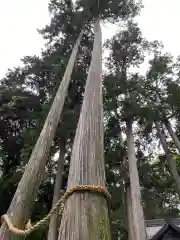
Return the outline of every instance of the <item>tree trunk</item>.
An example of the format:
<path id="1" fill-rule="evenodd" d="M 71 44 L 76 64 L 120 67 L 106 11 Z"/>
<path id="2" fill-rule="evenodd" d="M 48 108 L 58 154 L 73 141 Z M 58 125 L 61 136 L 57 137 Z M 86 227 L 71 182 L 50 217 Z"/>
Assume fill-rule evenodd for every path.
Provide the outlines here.
<path id="1" fill-rule="evenodd" d="M 131 240 L 135 240 L 135 234 L 133 222 L 132 206 L 132 202 L 131 191 L 130 186 L 127 186 L 126 189 L 126 198 L 127 210 L 128 226 L 128 239 Z"/>
<path id="2" fill-rule="evenodd" d="M 77 185 L 92 185 L 105 187 L 104 147 L 103 144 L 104 140 L 103 121 L 102 85 L 102 81 L 101 77 L 102 71 L 102 40 L 100 23 L 98 19 L 95 24 L 95 36 L 91 64 L 89 70 L 81 112 L 77 128 L 72 152 L 69 176 L 68 181 L 68 189 L 69 189 Z M 102 196 L 87 192 L 85 193 L 75 193 L 67 199 L 62 217 L 58 240 L 85 240 L 101 240 L 99 239 L 107 240 L 111 239 L 107 202 L 103 196 Z"/>
<path id="3" fill-rule="evenodd" d="M 171 124 L 167 118 L 164 122 L 165 125 L 167 129 L 175 144 L 180 154 L 180 142 L 178 138 L 172 128 Z"/>
<path id="4" fill-rule="evenodd" d="M 134 232 L 134 239 L 137 240 L 146 240 L 147 238 L 144 216 L 142 207 L 141 202 L 141 197 L 139 179 L 138 171 L 137 167 L 137 163 L 135 154 L 135 150 L 133 140 L 132 124 L 132 120 L 128 120 L 127 123 L 127 136 L 128 156 L 129 171 L 130 183 L 131 192 L 132 210 L 132 221 Z"/>
<path id="5" fill-rule="evenodd" d="M 133 225 L 132 216 L 133 218 L 132 211 L 132 206 L 131 193 L 131 189 L 129 183 L 129 177 L 128 168 L 127 157 L 125 153 L 125 151 L 124 150 L 122 156 L 121 154 L 122 161 L 124 164 L 124 172 L 125 190 L 125 197 L 126 213 L 127 217 L 128 233 L 128 238 L 129 240 L 133 240 L 135 239 L 135 235 Z M 120 129 L 119 137 L 121 149 L 125 149 L 124 142 L 123 143 L 122 133 Z"/>
<path id="6" fill-rule="evenodd" d="M 64 168 L 64 162 L 65 148 L 65 144 L 62 142 L 60 145 L 60 152 L 59 157 L 57 170 L 55 182 L 54 191 L 53 201 L 52 206 L 54 206 L 60 198 L 61 195 L 60 190 L 61 192 L 62 182 L 62 176 Z M 59 225 L 58 227 L 59 222 L 58 219 L 59 213 L 58 209 L 53 215 L 51 218 L 49 226 L 48 236 L 48 240 L 57 240 L 58 235 L 58 231 Z"/>
<path id="7" fill-rule="evenodd" d="M 17 189 L 7 213 L 13 223 L 17 227 L 22 228 L 27 221 L 29 217 L 33 201 L 35 200 L 38 188 L 42 180 L 46 163 L 52 142 L 60 117 L 63 107 L 65 99 L 74 65 L 78 49 L 82 36 L 83 32 L 81 32 L 79 37 L 75 45 L 63 78 L 58 90 L 51 108 L 47 117 L 40 135 L 34 148 L 29 161 Z M 0 240 L 9 240 L 10 236 L 4 223 L 0 230 Z"/>
<path id="8" fill-rule="evenodd" d="M 157 122 L 155 122 L 155 124 L 159 138 L 160 140 L 165 153 L 166 158 L 168 162 L 170 171 L 172 176 L 174 180 L 176 185 L 176 189 L 179 197 L 180 199 L 180 177 L 177 170 L 176 163 L 175 159 L 173 159 L 172 155 L 168 147 L 168 145 L 166 141 L 166 137 L 165 136 L 161 129 L 160 124 Z"/>

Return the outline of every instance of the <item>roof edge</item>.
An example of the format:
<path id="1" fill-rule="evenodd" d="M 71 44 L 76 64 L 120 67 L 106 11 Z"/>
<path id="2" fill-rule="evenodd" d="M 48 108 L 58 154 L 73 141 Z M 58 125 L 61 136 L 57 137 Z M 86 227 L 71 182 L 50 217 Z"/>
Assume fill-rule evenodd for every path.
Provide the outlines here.
<path id="1" fill-rule="evenodd" d="M 169 219 L 166 224 L 151 238 L 149 239 L 152 240 L 158 240 L 165 232 L 169 227 L 173 228 L 174 230 L 180 234 L 180 227 L 177 226 L 171 222 L 170 221 Z"/>

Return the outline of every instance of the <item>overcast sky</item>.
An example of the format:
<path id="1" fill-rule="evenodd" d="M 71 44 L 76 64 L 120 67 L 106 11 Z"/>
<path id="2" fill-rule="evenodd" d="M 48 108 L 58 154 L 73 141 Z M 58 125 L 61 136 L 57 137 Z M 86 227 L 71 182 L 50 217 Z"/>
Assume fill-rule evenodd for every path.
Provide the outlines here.
<path id="1" fill-rule="evenodd" d="M 48 0 L 0 0 L 0 79 L 4 76 L 8 68 L 11 68 L 20 64 L 20 60 L 23 56 L 28 55 L 39 54 L 44 45 L 44 41 L 37 32 L 37 28 L 42 28 L 49 22 L 48 5 Z M 144 8 L 139 19 L 139 24 L 145 37 L 149 40 L 161 40 L 165 46 L 165 50 L 172 53 L 175 56 L 180 54 L 180 27 L 179 29 L 180 16 L 179 12 L 180 6 L 180 0 L 143 0 Z M 103 38 L 113 35 L 112 29 L 105 27 L 103 29 Z"/>

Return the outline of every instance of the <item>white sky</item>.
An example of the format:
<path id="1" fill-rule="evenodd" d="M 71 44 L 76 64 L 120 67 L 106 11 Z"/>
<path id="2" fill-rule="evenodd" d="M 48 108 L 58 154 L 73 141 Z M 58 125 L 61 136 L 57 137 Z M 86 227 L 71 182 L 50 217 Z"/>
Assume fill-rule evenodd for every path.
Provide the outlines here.
<path id="1" fill-rule="evenodd" d="M 37 32 L 37 28 L 42 28 L 49 22 L 48 3 L 49 0 L 0 0 L 0 79 L 4 76 L 8 69 L 21 64 L 20 60 L 23 56 L 28 55 L 39 54 L 44 45 L 44 42 L 42 38 Z M 165 50 L 172 53 L 175 56 L 180 54 L 180 27 L 179 29 L 180 16 L 179 12 L 180 6 L 180 0 L 143 0 L 144 8 L 139 19 L 139 24 L 145 37 L 149 40 L 161 40 L 165 46 Z M 112 36 L 114 32 L 113 32 L 112 28 L 103 27 L 103 36 L 106 37 Z"/>

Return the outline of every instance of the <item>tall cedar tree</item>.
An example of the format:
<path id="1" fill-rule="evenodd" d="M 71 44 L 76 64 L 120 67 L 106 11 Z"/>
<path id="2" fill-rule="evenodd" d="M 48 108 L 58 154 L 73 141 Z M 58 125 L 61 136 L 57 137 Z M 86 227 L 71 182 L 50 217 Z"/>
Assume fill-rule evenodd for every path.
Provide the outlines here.
<path id="1" fill-rule="evenodd" d="M 55 98 L 48 115 L 40 135 L 34 148 L 27 166 L 19 184 L 13 199 L 7 213 L 13 223 L 18 227 L 23 227 L 27 221 L 29 217 L 33 202 L 35 199 L 37 194 L 37 190 L 43 178 L 46 163 L 50 149 L 60 117 L 63 107 L 73 68 L 82 36 L 83 32 L 82 30 L 72 52 L 72 54 L 70 58 L 63 78 L 58 90 Z M 0 230 L 0 238 L 3 240 L 7 240 L 10 236 L 4 223 Z"/>
<path id="2" fill-rule="evenodd" d="M 87 80 L 82 108 L 73 146 L 71 160 L 68 182 L 68 189 L 77 185 L 92 185 L 105 187 L 105 170 L 103 153 L 104 155 L 103 138 L 103 114 L 102 91 L 102 81 L 101 77 L 102 71 L 102 61 L 101 57 L 102 51 L 102 38 L 101 34 L 100 21 L 97 20 L 94 27 L 95 35 L 92 59 Z M 74 193 L 66 202 L 61 222 L 58 240 L 83 239 L 98 239 L 111 239 L 108 211 L 106 199 L 102 196 L 90 193 Z"/>

